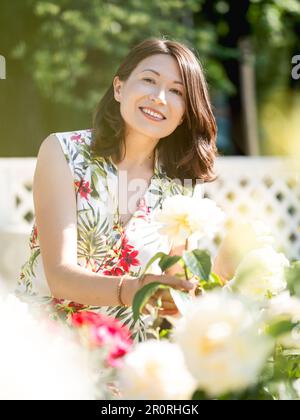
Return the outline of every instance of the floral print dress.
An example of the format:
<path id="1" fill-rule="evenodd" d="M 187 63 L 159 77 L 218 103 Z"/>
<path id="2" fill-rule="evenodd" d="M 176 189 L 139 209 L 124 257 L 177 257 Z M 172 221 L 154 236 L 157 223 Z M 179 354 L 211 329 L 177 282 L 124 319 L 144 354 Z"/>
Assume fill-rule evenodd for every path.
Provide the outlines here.
<path id="1" fill-rule="evenodd" d="M 154 173 L 144 196 L 139 200 L 136 210 L 127 224 L 123 225 L 119 218 L 118 190 L 119 184 L 118 169 L 111 158 L 96 157 L 90 148 L 92 137 L 92 130 L 83 130 L 74 132 L 54 133 L 60 145 L 73 176 L 77 207 L 77 264 L 99 274 L 119 276 L 126 274 L 133 276 L 138 276 L 152 256 L 159 251 L 169 253 L 170 247 L 167 238 L 159 233 L 157 222 L 153 219 L 156 209 L 161 208 L 163 202 L 166 197 L 176 194 L 190 194 L 189 190 L 184 188 L 166 175 L 156 151 Z M 52 297 L 45 275 L 41 255 L 37 227 L 34 221 L 29 241 L 30 252 L 29 257 L 21 269 L 18 285 L 18 294 L 51 303 L 56 309 L 67 313 L 86 309 L 104 313 L 117 318 L 129 327 L 132 332 L 132 338 L 136 341 L 142 341 L 146 339 L 146 330 L 150 315 L 142 315 L 138 321 L 134 322 L 131 308 L 117 306 L 109 307 L 88 307 L 81 304 L 64 300 L 58 300 Z M 148 272 L 161 273 L 159 266 L 154 264 Z"/>

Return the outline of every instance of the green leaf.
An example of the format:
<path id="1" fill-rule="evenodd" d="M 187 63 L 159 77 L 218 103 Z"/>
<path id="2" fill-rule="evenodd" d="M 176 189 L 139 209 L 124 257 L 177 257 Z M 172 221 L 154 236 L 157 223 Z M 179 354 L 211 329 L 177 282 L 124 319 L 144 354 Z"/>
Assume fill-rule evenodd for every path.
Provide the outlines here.
<path id="1" fill-rule="evenodd" d="M 212 290 L 216 288 L 219 288 L 223 286 L 223 284 L 219 276 L 216 274 L 212 272 L 211 272 L 209 276 L 209 280 L 208 281 L 204 280 L 201 280 L 199 283 L 200 287 L 204 289 L 205 290 Z"/>
<path id="2" fill-rule="evenodd" d="M 162 329 L 159 334 L 160 339 L 167 338 L 168 338 L 169 335 L 171 330 L 169 329 Z"/>
<path id="3" fill-rule="evenodd" d="M 193 394 L 191 398 L 191 400 L 207 400 L 211 399 L 207 396 L 207 394 L 201 390 L 196 390 Z"/>
<path id="4" fill-rule="evenodd" d="M 162 272 L 164 272 L 179 261 L 183 257 L 179 256 L 174 256 L 164 255 L 166 256 L 162 256 L 160 261 L 159 263 L 160 269 L 161 267 Z"/>
<path id="5" fill-rule="evenodd" d="M 266 333 L 275 338 L 281 335 L 289 332 L 293 330 L 293 328 L 294 328 L 300 324 L 294 323 L 290 322 L 292 321 L 286 320 L 275 321 L 274 323 L 269 325 L 266 329 Z"/>
<path id="6" fill-rule="evenodd" d="M 162 252 L 159 252 L 155 254 L 149 261 L 145 267 L 145 268 L 141 275 L 144 275 L 147 271 L 150 266 L 158 259 L 160 258 L 167 257 L 168 255 Z"/>
<path id="7" fill-rule="evenodd" d="M 135 294 L 132 306 L 133 315 L 134 321 L 137 321 L 140 313 L 143 308 L 152 295 L 159 289 L 165 289 L 169 287 L 164 285 L 159 282 L 151 282 L 142 288 Z"/>
<path id="8" fill-rule="evenodd" d="M 192 251 L 185 251 L 183 255 L 183 260 L 191 273 L 197 276 L 201 279 L 208 281 L 211 270 L 211 259 L 210 255 L 208 251 L 196 249 Z"/>
<path id="9" fill-rule="evenodd" d="M 286 279 L 288 287 L 289 290 L 291 294 L 300 297 L 300 261 L 295 261 L 290 267 L 286 269 Z"/>

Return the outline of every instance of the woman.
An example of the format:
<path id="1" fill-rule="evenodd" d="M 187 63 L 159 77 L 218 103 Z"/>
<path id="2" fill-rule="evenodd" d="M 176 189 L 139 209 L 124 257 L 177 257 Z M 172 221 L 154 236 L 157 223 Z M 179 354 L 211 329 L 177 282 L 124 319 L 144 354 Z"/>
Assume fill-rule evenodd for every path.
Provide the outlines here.
<path id="1" fill-rule="evenodd" d="M 34 178 L 33 191 L 35 214 L 35 221 L 30 240 L 31 256 L 22 268 L 19 284 L 27 294 L 52 297 L 62 308 L 78 308 L 87 307 L 118 317 L 132 329 L 134 339 L 144 340 L 147 318 L 144 314 L 137 323 L 133 323 L 131 306 L 135 293 L 146 284 L 157 281 L 178 289 L 190 290 L 195 287 L 189 282 L 174 276 L 174 269 L 162 274 L 157 266 L 152 267 L 152 272 L 140 278 L 141 272 L 151 257 L 158 251 L 175 254 L 183 249 L 174 249 L 160 233 L 154 219 L 155 210 L 160 208 L 165 198 L 174 194 L 192 194 L 192 188 L 185 187 L 177 181 L 189 180 L 193 188 L 197 180 L 208 181 L 213 178 L 213 166 L 216 153 L 216 127 L 201 66 L 192 51 L 181 43 L 163 39 L 147 39 L 132 49 L 118 69 L 111 85 L 100 102 L 95 113 L 93 130 L 51 134 L 40 146 Z M 161 315 L 176 315 L 178 311 L 169 292 L 159 292 L 162 299 Z"/>

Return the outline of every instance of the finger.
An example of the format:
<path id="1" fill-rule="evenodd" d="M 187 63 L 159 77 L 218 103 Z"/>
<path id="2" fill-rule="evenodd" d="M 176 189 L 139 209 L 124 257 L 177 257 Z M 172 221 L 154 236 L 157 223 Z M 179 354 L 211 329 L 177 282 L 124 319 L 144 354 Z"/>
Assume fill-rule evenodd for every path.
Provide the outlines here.
<path id="1" fill-rule="evenodd" d="M 194 286 L 193 285 L 192 283 L 187 280 L 184 280 L 174 276 L 163 276 L 165 277 L 164 281 L 165 279 L 164 283 L 169 285 L 176 289 L 188 291 L 192 290 Z"/>
<path id="2" fill-rule="evenodd" d="M 175 306 L 174 302 L 163 301 L 162 303 L 162 307 L 160 308 L 165 309 L 176 310 L 178 309 L 176 305 Z"/>
<path id="3" fill-rule="evenodd" d="M 193 284 L 191 284 L 188 280 L 184 280 L 180 278 L 175 276 L 163 275 L 156 275 L 148 274 L 141 278 L 139 282 L 140 287 L 153 282 L 159 282 L 165 285 L 167 285 L 180 290 L 188 291 L 193 289 Z"/>
<path id="4" fill-rule="evenodd" d="M 159 299 L 171 302 L 173 302 L 173 299 L 170 293 L 170 290 L 160 290 L 156 292 L 152 297 L 157 300 Z"/>
<path id="5" fill-rule="evenodd" d="M 168 309 L 163 309 L 159 310 L 159 315 L 162 316 L 169 316 L 167 315 L 172 316 L 172 315 L 174 316 L 179 314 L 179 310 L 178 309 L 174 310 Z"/>

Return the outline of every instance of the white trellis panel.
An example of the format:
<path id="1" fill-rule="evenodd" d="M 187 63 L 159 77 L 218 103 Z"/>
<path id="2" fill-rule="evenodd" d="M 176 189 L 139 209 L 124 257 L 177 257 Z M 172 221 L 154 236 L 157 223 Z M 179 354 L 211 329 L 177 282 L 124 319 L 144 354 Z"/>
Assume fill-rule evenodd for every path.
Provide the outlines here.
<path id="1" fill-rule="evenodd" d="M 218 159 L 217 168 L 218 179 L 214 183 L 205 184 L 204 191 L 206 196 L 215 200 L 220 207 L 225 211 L 227 219 L 226 226 L 230 226 L 233 221 L 239 220 L 257 219 L 262 220 L 271 230 L 275 238 L 277 247 L 287 254 L 290 259 L 300 259 L 300 184 L 299 180 L 300 166 L 296 161 L 284 158 L 262 157 L 258 158 L 240 157 L 227 157 Z M 214 243 L 208 244 L 209 249 L 215 254 L 217 246 L 224 234 L 224 229 Z"/>
<path id="2" fill-rule="evenodd" d="M 0 277 L 6 280 L 10 288 L 15 288 L 21 265 L 26 261 L 30 251 L 28 241 L 34 215 L 33 214 L 32 182 L 36 160 L 35 158 L 0 158 L 0 189 L 1 193 L 0 206 Z"/>
<path id="3" fill-rule="evenodd" d="M 250 216 L 264 221 L 270 226 L 279 246 L 289 258 L 296 259 L 300 258 L 300 233 L 298 229 L 300 225 L 300 196 L 299 169 L 295 162 L 287 159 L 266 157 L 257 158 L 241 157 L 224 157 L 218 159 L 217 164 L 218 179 L 212 183 L 205 184 L 204 191 L 206 196 L 215 200 L 223 209 L 227 216 L 227 226 L 239 217 L 246 219 Z M 36 158 L 0 158 L 0 189 L 1 193 L 0 208 L 0 276 L 5 278 L 13 285 L 19 273 L 20 266 L 25 262 L 29 252 L 28 241 L 34 215 L 32 195 L 32 181 L 36 162 Z M 225 227 L 214 240 L 201 244 L 209 249 L 215 255 L 220 241 L 225 233 Z"/>

